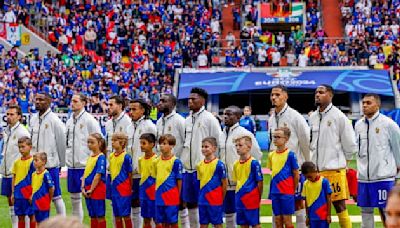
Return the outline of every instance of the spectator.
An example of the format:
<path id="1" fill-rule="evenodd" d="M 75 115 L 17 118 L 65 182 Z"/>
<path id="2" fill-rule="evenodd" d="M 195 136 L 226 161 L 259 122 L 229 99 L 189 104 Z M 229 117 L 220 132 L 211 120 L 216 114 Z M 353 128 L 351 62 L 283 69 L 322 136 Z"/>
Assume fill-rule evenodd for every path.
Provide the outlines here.
<path id="1" fill-rule="evenodd" d="M 280 64 L 281 55 L 279 51 L 275 48 L 273 48 L 272 57 L 272 65 L 276 67 L 278 67 Z"/>
<path id="2" fill-rule="evenodd" d="M 205 55 L 204 51 L 201 51 L 199 57 L 198 55 L 197 60 L 199 68 L 207 68 L 208 66 L 208 59 L 207 55 Z"/>
<path id="3" fill-rule="evenodd" d="M 89 30 L 86 31 L 84 36 L 86 44 L 86 48 L 93 51 L 96 50 L 96 46 L 95 41 L 97 37 L 95 30 L 94 32 L 94 27 L 90 27 Z"/>
<path id="4" fill-rule="evenodd" d="M 13 6 L 10 6 L 6 13 L 5 14 L 3 18 L 3 21 L 7 23 L 15 23 L 17 22 L 17 18 L 13 10 Z"/>
<path id="5" fill-rule="evenodd" d="M 229 47 L 233 45 L 235 45 L 235 37 L 232 32 L 229 32 L 225 38 L 227 42 L 227 46 Z"/>
<path id="6" fill-rule="evenodd" d="M 301 67 L 306 67 L 308 63 L 309 58 L 308 57 L 305 53 L 304 49 L 303 51 L 302 49 L 301 53 L 298 58 L 298 66 Z"/>

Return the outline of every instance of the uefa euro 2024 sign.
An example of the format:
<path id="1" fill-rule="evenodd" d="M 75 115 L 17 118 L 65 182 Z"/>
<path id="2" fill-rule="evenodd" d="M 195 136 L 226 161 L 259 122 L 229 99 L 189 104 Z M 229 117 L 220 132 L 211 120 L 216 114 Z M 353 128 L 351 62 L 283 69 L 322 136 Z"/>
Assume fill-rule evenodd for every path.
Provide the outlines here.
<path id="1" fill-rule="evenodd" d="M 217 94 L 260 89 L 269 89 L 278 84 L 284 85 L 289 88 L 306 89 L 315 89 L 322 84 L 330 84 L 335 90 L 342 91 L 362 93 L 375 93 L 387 96 L 393 96 L 393 92 L 390 77 L 388 71 L 382 70 L 335 70 L 313 71 L 292 71 L 289 69 L 282 69 L 274 73 L 250 72 L 219 72 L 207 73 L 203 72 L 191 73 L 183 73 L 180 75 L 178 95 L 180 99 L 189 97 L 191 87 L 198 86 L 207 90 L 209 94 Z"/>

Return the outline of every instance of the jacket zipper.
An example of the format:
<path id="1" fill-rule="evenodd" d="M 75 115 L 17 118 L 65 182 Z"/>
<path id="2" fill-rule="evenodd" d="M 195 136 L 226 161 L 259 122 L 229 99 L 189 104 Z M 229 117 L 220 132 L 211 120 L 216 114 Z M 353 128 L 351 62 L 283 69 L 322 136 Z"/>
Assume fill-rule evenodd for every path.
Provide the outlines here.
<path id="1" fill-rule="evenodd" d="M 367 172 L 368 180 L 370 180 L 370 166 L 369 151 L 369 130 L 370 124 L 369 126 L 369 122 L 368 120 L 366 121 L 367 125 L 367 161 L 368 159 L 367 166 Z"/>
<path id="2" fill-rule="evenodd" d="M 163 127 L 162 131 L 162 135 L 166 134 L 165 133 L 165 126 L 166 122 L 164 117 L 162 120 Z"/>
<path id="3" fill-rule="evenodd" d="M 192 116 L 192 126 L 191 133 L 190 148 L 189 152 L 190 154 L 190 158 L 189 156 L 190 163 L 190 167 L 191 171 L 193 169 L 192 166 L 192 146 L 193 136 L 193 132 L 195 124 L 195 118 L 196 117 Z"/>
<path id="4" fill-rule="evenodd" d="M 11 137 L 11 128 L 10 130 L 10 134 L 8 138 L 7 139 L 5 146 L 4 156 L 5 172 L 4 171 L 6 177 L 8 175 L 7 170 L 7 152 L 9 140 Z"/>
<path id="5" fill-rule="evenodd" d="M 40 132 L 42 121 L 39 117 L 39 126 L 37 140 L 37 149 L 36 147 L 37 151 L 38 153 L 40 151 L 39 148 Z"/>
<path id="6" fill-rule="evenodd" d="M 359 150 L 358 151 L 358 156 L 361 157 L 361 134 L 360 134 L 358 140 L 359 149 L 358 147 Z"/>
<path id="7" fill-rule="evenodd" d="M 317 170 L 319 170 L 319 163 L 318 165 L 319 161 L 319 144 L 320 132 L 321 134 L 320 130 L 322 119 L 322 114 L 319 114 L 320 116 L 318 130 L 318 134 L 316 148 L 316 156 Z"/>
<path id="8" fill-rule="evenodd" d="M 77 120 L 76 122 L 74 121 L 73 133 L 72 140 L 72 167 L 75 168 L 75 131 Z"/>
<path id="9" fill-rule="evenodd" d="M 75 119 L 73 119 L 74 123 L 73 131 L 72 142 L 72 158 L 73 168 L 75 168 L 75 132 L 76 126 L 81 117 L 85 114 L 85 111 L 84 111 Z"/>
<path id="10" fill-rule="evenodd" d="M 227 143 L 229 135 L 229 130 L 228 130 L 226 139 L 225 140 L 225 162 L 226 170 L 228 170 L 227 161 Z M 232 186 L 231 185 L 229 178 L 227 178 L 228 180 L 228 186 Z"/>

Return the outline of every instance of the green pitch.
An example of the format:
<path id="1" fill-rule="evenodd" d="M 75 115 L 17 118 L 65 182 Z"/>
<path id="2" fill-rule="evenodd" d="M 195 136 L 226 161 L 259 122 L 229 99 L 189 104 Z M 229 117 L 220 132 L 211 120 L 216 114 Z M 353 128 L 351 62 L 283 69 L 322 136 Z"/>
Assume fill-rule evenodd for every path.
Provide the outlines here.
<path id="1" fill-rule="evenodd" d="M 9 215 L 9 210 L 7 200 L 5 197 L 0 197 L 0 227 L 6 228 L 11 227 L 11 221 Z M 64 201 L 66 205 L 67 215 L 71 215 L 71 207 L 70 196 L 67 190 L 67 186 L 66 179 L 61 179 L 61 187 Z M 106 203 L 106 211 L 107 227 L 112 227 L 112 209 L 108 200 Z M 267 198 L 269 189 L 270 175 L 264 175 L 264 189 L 262 198 L 265 199 Z M 261 205 L 261 216 L 272 216 L 272 210 L 271 205 Z M 349 215 L 360 215 L 360 210 L 357 206 L 353 205 L 348 205 Z M 83 199 L 84 219 L 84 223 L 90 226 L 90 220 L 88 216 L 85 202 Z M 56 214 L 54 207 L 52 203 L 51 216 Z M 330 227 L 340 227 L 337 223 L 333 223 Z M 271 227 L 271 224 L 262 224 L 262 227 Z M 361 227 L 360 224 L 353 224 L 353 228 Z M 375 227 L 383 227 L 382 223 L 377 223 Z M 266 153 L 264 153 L 264 157 L 262 166 L 265 167 L 265 157 Z M 355 161 L 350 164 L 351 167 L 355 168 Z M 332 217 L 336 215 L 333 209 L 332 213 Z M 376 215 L 380 214 L 376 211 L 374 211 Z"/>

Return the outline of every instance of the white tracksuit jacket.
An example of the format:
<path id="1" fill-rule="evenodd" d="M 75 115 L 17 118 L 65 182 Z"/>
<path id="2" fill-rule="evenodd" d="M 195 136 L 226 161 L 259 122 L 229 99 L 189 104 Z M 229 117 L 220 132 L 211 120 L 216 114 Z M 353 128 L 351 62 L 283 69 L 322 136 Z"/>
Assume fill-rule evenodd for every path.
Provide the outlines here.
<path id="1" fill-rule="evenodd" d="M 203 107 L 196 113 L 191 113 L 185 120 L 185 138 L 184 147 L 181 156 L 181 160 L 184 166 L 185 172 L 195 172 L 198 163 L 204 159 L 201 151 L 202 143 L 202 139 L 209 137 L 213 137 L 218 140 L 220 136 L 221 132 L 221 128 L 219 123 L 217 119 L 209 112 Z"/>
<path id="2" fill-rule="evenodd" d="M 174 111 L 167 116 L 163 116 L 159 119 L 158 119 L 156 124 L 157 130 L 157 140 L 159 139 L 161 135 L 165 134 L 169 134 L 173 135 L 176 139 L 176 145 L 173 150 L 175 155 L 180 159 L 183 148 L 183 144 L 185 139 L 185 119 L 180 115 Z M 158 150 L 158 155 L 159 153 L 159 147 Z"/>
<path id="3" fill-rule="evenodd" d="M 313 162 L 316 164 L 319 171 L 332 170 L 336 170 L 346 168 L 346 160 L 350 160 L 357 150 L 355 135 L 353 128 L 347 117 L 336 107 L 331 104 L 321 113 L 318 110 L 312 113 L 309 120 L 311 131 L 311 140 L 310 149 Z"/>
<path id="4" fill-rule="evenodd" d="M 0 166 L 0 174 L 8 178 L 12 177 L 12 170 L 13 164 L 21 155 L 19 151 L 18 144 L 18 139 L 25 136 L 30 138 L 30 135 L 28 130 L 19 122 L 17 122 L 11 129 L 8 127 L 5 129 L 4 134 L 3 142 L 2 159 Z"/>
<path id="5" fill-rule="evenodd" d="M 310 128 L 307 123 L 304 117 L 298 112 L 292 108 L 285 104 L 284 108 L 277 114 L 274 112 L 269 119 L 268 123 L 269 129 L 268 129 L 270 136 L 270 147 L 269 151 L 276 150 L 276 146 L 273 143 L 272 136 L 275 129 L 279 127 L 288 127 L 291 131 L 290 138 L 286 146 L 297 155 L 298 162 L 300 166 L 304 161 L 310 161 Z"/>
<path id="6" fill-rule="evenodd" d="M 219 157 L 221 161 L 225 164 L 227 172 L 228 183 L 227 190 L 235 190 L 236 182 L 234 181 L 232 176 L 233 172 L 233 166 L 236 161 L 239 160 L 239 156 L 237 152 L 234 140 L 241 136 L 247 136 L 251 137 L 252 141 L 251 156 L 260 161 L 262 157 L 262 153 L 259 146 L 257 141 L 252 133 L 237 123 L 228 129 L 226 127 L 222 132 L 219 143 L 220 147 Z"/>
<path id="7" fill-rule="evenodd" d="M 73 115 L 67 120 L 66 127 L 67 132 L 66 135 L 66 164 L 68 168 L 72 168 L 83 169 L 86 167 L 86 162 L 91 153 L 87 145 L 87 141 L 90 134 L 95 133 L 102 134 L 101 131 L 99 122 L 89 113 L 83 110 L 74 119 Z"/>
<path id="8" fill-rule="evenodd" d="M 365 116 L 357 122 L 355 126 L 356 138 L 358 145 L 357 162 L 358 180 L 361 182 L 372 182 L 390 180 L 394 180 L 396 176 L 398 167 L 400 167 L 400 130 L 398 125 L 391 119 L 378 112 L 372 118 L 367 120 Z"/>
<path id="9" fill-rule="evenodd" d="M 149 133 L 156 135 L 156 127 L 150 119 L 145 119 L 143 115 L 138 121 L 132 123 L 131 127 L 128 132 L 129 136 L 128 149 L 129 152 L 132 157 L 133 167 L 133 178 L 140 178 L 140 174 L 138 172 L 138 161 L 139 157 L 143 155 L 141 150 L 140 143 L 140 137 L 142 134 Z"/>
<path id="10" fill-rule="evenodd" d="M 29 127 L 31 134 L 32 141 L 33 145 L 32 149 L 32 153 L 39 152 L 45 152 L 47 155 L 47 161 L 46 168 L 62 167 L 65 166 L 66 140 L 66 129 L 64 124 L 57 115 L 49 109 L 41 116 L 39 116 L 39 113 L 34 114 L 31 119 Z"/>

